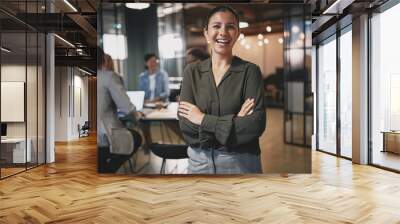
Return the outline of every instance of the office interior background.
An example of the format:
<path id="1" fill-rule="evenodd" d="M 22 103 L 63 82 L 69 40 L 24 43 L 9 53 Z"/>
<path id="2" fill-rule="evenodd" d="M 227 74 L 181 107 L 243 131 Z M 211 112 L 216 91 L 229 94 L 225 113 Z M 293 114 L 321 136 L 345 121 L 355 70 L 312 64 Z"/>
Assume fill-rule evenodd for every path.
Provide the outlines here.
<path id="1" fill-rule="evenodd" d="M 291 171 L 279 169 L 287 162 L 273 160 L 275 155 L 281 153 L 295 157 L 297 152 L 288 151 L 296 147 L 311 148 L 312 160 L 312 175 L 291 175 L 287 178 L 272 176 L 272 180 L 248 177 L 241 177 L 249 185 L 242 189 L 264 191 L 272 186 L 279 186 L 281 190 L 272 187 L 275 194 L 295 193 L 306 199 L 301 202 L 314 212 L 294 206 L 284 206 L 293 203 L 288 196 L 268 199 L 265 204 L 276 202 L 275 206 L 296 221 L 354 222 L 395 223 L 400 220 L 398 213 L 400 206 L 397 201 L 399 184 L 398 177 L 400 170 L 399 139 L 400 105 L 397 99 L 400 89 L 400 74 L 396 54 L 400 49 L 398 42 L 400 34 L 395 25 L 400 19 L 400 4 L 394 0 L 345 1 L 341 0 L 308 0 L 290 2 L 310 4 L 312 17 L 310 28 L 312 39 L 310 46 L 311 76 L 303 87 L 309 86 L 312 98 L 307 94 L 302 95 L 304 110 L 299 118 L 287 108 L 290 92 L 285 93 L 282 101 L 271 100 L 268 109 L 282 114 L 281 120 L 271 120 L 267 127 L 278 129 L 277 135 L 269 135 L 267 130 L 265 139 L 262 143 L 265 147 L 278 137 L 282 145 L 290 145 L 270 152 L 270 164 L 264 164 L 263 169 L 286 173 Z M 0 164 L 1 219 L 12 220 L 34 217 L 42 221 L 61 220 L 54 217 L 45 219 L 40 215 L 30 213 L 28 209 L 43 206 L 25 200 L 33 195 L 42 199 L 43 189 L 54 193 L 48 199 L 70 200 L 59 195 L 71 193 L 71 200 L 78 198 L 75 189 L 96 198 L 99 189 L 115 193 L 113 186 L 135 195 L 150 188 L 147 197 L 158 190 L 167 195 L 177 187 L 207 183 L 204 189 L 191 189 L 196 192 L 206 189 L 207 194 L 214 195 L 209 189 L 218 190 L 218 183 L 227 191 L 236 193 L 237 189 L 230 190 L 229 186 L 238 182 L 228 179 L 191 180 L 169 179 L 151 180 L 141 177 L 132 183 L 132 178 L 104 176 L 98 175 L 95 169 L 96 97 L 96 57 L 97 35 L 108 35 L 119 40 L 117 44 L 125 45 L 125 51 L 112 55 L 116 71 L 126 79 L 127 88 L 132 89 L 136 84 L 135 76 L 128 72 L 138 67 L 125 60 L 133 54 L 129 51 L 128 27 L 124 27 L 129 9 L 122 3 L 118 5 L 112 0 L 102 2 L 113 6 L 100 11 L 98 1 L 2 0 L 0 4 L 1 127 Z M 283 34 L 285 30 L 293 31 L 292 26 L 286 27 L 281 23 L 282 33 L 267 32 L 268 44 L 275 40 L 287 47 L 291 37 Z M 74 216 L 80 212 L 77 207 L 66 209 L 62 203 L 54 206 L 64 212 L 60 217 L 77 221 Z M 143 222 L 160 221 L 157 217 L 137 211 L 144 217 L 133 217 L 121 212 L 121 217 Z M 265 68 L 266 76 L 274 73 L 285 77 L 286 71 Z M 89 125 L 89 137 L 80 138 L 82 128 L 87 120 Z M 229 214 L 217 208 L 219 220 L 230 221 Z M 234 195 L 250 204 L 253 199 L 243 196 L 251 193 Z M 114 28 L 101 25 L 101 18 L 105 21 L 113 21 Z M 262 217 L 265 211 L 256 206 L 255 213 Z M 280 65 L 286 61 L 283 55 L 286 48 L 282 48 L 282 61 L 273 62 Z M 272 214 L 272 208 L 266 213 L 278 219 L 282 215 Z M 249 41 L 258 41 L 258 35 L 250 35 Z M 240 219 L 235 216 L 236 222 L 255 221 L 251 219 Z M 175 72 L 171 72 L 173 78 L 179 75 L 178 65 Z M 159 183 L 164 184 L 165 188 L 153 186 Z M 318 197 L 306 190 L 319 192 Z M 269 4 L 286 2 L 270 0 Z M 174 71 L 167 63 L 161 65 Z M 290 90 L 285 82 L 283 91 Z M 328 209 L 316 209 L 315 204 Z M 227 211 L 233 212 L 234 208 L 228 206 Z M 15 208 L 22 209 L 24 213 L 16 212 Z M 355 200 L 346 203 L 343 198 Z M 273 97 L 266 90 L 266 97 Z M 300 189 L 303 183 L 308 189 Z M 308 110 L 311 101 L 312 113 Z M 104 217 L 113 216 L 105 212 Z M 163 220 L 172 221 L 170 216 Z M 115 202 L 112 197 L 107 202 Z M 178 215 L 176 220 L 184 220 Z M 290 130 L 303 130 L 298 133 Z M 68 185 L 60 183 L 67 180 Z M 167 11 L 172 10 L 165 4 Z M 263 57 L 269 57 L 267 51 Z M 255 186 L 264 186 L 261 190 Z M 102 204 L 96 200 L 96 206 Z M 64 192 L 61 187 L 69 189 Z M 176 186 L 169 183 L 173 180 Z M 201 220 L 201 216 L 193 219 Z"/>
<path id="2" fill-rule="evenodd" d="M 301 4 L 281 5 L 273 5 L 258 3 L 253 4 L 230 4 L 240 15 L 241 28 L 240 36 L 233 49 L 234 54 L 259 66 L 263 77 L 265 102 L 268 108 L 267 113 L 267 129 L 260 139 L 262 155 L 263 173 L 311 173 L 311 146 L 313 102 L 311 88 L 311 18 L 310 7 Z M 154 53 L 160 57 L 159 62 L 160 68 L 168 73 L 170 90 L 169 103 L 177 102 L 184 69 L 188 62 L 187 52 L 193 49 L 198 49 L 208 53 L 207 44 L 203 34 L 204 20 L 207 16 L 208 12 L 219 4 L 195 3 L 178 3 L 152 4 L 147 8 L 139 10 L 120 3 L 103 3 L 99 9 L 98 17 L 99 44 L 114 60 L 114 67 L 123 78 L 128 91 L 139 91 L 138 82 L 139 76 L 144 70 L 144 56 L 149 53 Z M 183 145 L 183 139 L 176 136 L 164 122 L 153 122 L 145 125 L 151 125 L 151 141 L 165 144 L 178 142 Z M 132 161 L 149 161 L 142 173 L 158 174 L 162 163 L 161 158 L 153 153 L 148 154 L 139 152 L 139 157 Z M 187 173 L 187 159 L 166 161 L 166 173 L 183 174 Z M 166 137 L 168 132 L 172 132 L 170 140 Z M 290 38 L 284 43 L 284 35 Z M 273 159 L 276 163 L 269 163 Z"/>

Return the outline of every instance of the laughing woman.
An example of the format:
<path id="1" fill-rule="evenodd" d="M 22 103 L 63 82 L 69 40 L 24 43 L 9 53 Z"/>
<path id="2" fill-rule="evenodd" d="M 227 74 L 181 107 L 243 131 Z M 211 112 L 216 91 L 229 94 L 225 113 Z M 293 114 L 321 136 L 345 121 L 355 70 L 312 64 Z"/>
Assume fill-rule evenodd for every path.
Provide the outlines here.
<path id="1" fill-rule="evenodd" d="M 179 107 L 180 127 L 185 140 L 189 145 L 188 151 L 189 159 L 189 174 L 226 174 L 261 173 L 259 138 L 265 130 L 266 124 L 266 115 L 263 100 L 263 84 L 259 67 L 252 63 L 243 60 L 233 55 L 232 50 L 239 35 L 239 19 L 237 13 L 231 8 L 227 6 L 218 6 L 209 13 L 204 30 L 204 35 L 211 50 L 211 57 L 205 61 L 190 64 L 185 68 Z"/>

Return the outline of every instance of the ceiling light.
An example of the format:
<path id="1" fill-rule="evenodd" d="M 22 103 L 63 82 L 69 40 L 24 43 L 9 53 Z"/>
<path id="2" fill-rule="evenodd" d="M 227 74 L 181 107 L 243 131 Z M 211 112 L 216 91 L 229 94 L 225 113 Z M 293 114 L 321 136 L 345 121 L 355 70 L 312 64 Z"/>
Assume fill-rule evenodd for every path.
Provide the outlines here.
<path id="1" fill-rule="evenodd" d="M 91 73 L 89 73 L 89 72 L 78 67 L 78 71 L 79 70 L 84 73 L 90 76 L 93 74 Z"/>
<path id="2" fill-rule="evenodd" d="M 283 42 L 283 38 L 279 38 L 278 41 L 281 45 Z"/>
<path id="3" fill-rule="evenodd" d="M 269 41 L 266 37 L 263 42 L 265 43 L 263 44 L 269 44 Z"/>
<path id="4" fill-rule="evenodd" d="M 65 3 L 66 4 L 75 12 L 79 12 L 78 11 L 68 0 L 63 0 Z"/>
<path id="5" fill-rule="evenodd" d="M 7 53 L 10 53 L 12 51 L 4 47 L 1 47 L 1 51 L 3 51 Z"/>
<path id="6" fill-rule="evenodd" d="M 245 38 L 243 37 L 245 37 L 243 33 L 242 32 L 239 36 L 240 41 L 241 40 Z"/>
<path id="7" fill-rule="evenodd" d="M 53 35 L 63 42 L 73 48 L 75 48 L 75 45 L 74 45 L 70 42 L 60 36 L 56 34 Z"/>
<path id="8" fill-rule="evenodd" d="M 149 3 L 125 3 L 125 5 L 127 8 L 139 10 L 145 9 L 151 6 L 150 5 Z"/>
<path id="9" fill-rule="evenodd" d="M 289 37 L 289 32 L 288 31 L 284 31 L 283 36 L 285 37 Z"/>
<path id="10" fill-rule="evenodd" d="M 343 13 L 343 9 L 347 7 L 353 3 L 355 1 L 353 0 L 337 0 L 327 8 L 322 14 L 339 14 Z"/>
<path id="11" fill-rule="evenodd" d="M 256 43 L 258 43 L 258 46 L 263 46 L 263 41 L 260 40 Z"/>
<path id="12" fill-rule="evenodd" d="M 263 35 L 262 34 L 258 34 L 258 39 L 261 40 L 263 39 Z"/>
<path id="13" fill-rule="evenodd" d="M 116 29 L 121 29 L 122 28 L 122 24 L 118 23 L 117 24 L 113 24 L 113 27 Z"/>
<path id="14" fill-rule="evenodd" d="M 266 29 L 267 32 L 271 32 L 272 30 L 271 26 L 267 26 Z"/>
<path id="15" fill-rule="evenodd" d="M 292 26 L 291 31 L 296 34 L 297 33 L 301 30 L 300 29 L 297 25 L 293 25 L 295 26 Z"/>
<path id="16" fill-rule="evenodd" d="M 249 25 L 247 22 L 239 22 L 239 28 L 247 28 Z"/>

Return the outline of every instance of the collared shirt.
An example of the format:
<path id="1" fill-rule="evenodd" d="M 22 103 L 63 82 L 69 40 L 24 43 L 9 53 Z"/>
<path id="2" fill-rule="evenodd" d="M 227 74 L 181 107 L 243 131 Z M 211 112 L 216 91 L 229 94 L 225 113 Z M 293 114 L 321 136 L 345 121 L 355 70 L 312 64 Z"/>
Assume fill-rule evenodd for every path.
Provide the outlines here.
<path id="1" fill-rule="evenodd" d="M 181 101 L 186 101 L 197 106 L 205 115 L 201 125 L 196 125 L 184 118 L 180 117 L 180 125 L 183 136 L 186 142 L 192 147 L 211 148 L 223 148 L 229 151 L 240 152 L 247 152 L 256 154 L 260 154 L 259 138 L 265 130 L 266 124 L 266 116 L 263 95 L 263 85 L 261 73 L 259 67 L 252 63 L 243 60 L 235 56 L 233 59 L 230 67 L 223 77 L 217 88 L 212 71 L 211 58 L 198 63 L 190 64 L 185 68 L 181 94 Z M 236 117 L 247 98 L 254 98 L 255 105 L 254 112 L 250 115 L 242 117 Z"/>

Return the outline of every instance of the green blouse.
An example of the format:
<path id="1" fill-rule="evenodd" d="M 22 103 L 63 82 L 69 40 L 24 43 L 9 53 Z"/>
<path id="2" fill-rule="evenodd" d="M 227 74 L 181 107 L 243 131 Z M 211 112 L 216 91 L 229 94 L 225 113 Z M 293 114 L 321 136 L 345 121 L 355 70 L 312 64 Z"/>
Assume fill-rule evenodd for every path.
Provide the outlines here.
<path id="1" fill-rule="evenodd" d="M 226 150 L 234 152 L 246 152 L 256 154 L 260 153 L 259 139 L 266 127 L 266 115 L 263 96 L 263 85 L 261 73 L 258 66 L 234 56 L 230 67 L 223 77 L 218 87 L 216 86 L 212 71 L 211 58 L 198 63 L 190 64 L 185 68 L 180 98 L 182 100 L 196 105 L 205 115 L 201 125 L 196 125 L 184 118 L 179 118 L 180 127 L 185 140 L 191 147 L 210 148 L 219 148 L 224 147 Z M 254 98 L 255 105 L 254 112 L 250 115 L 242 117 L 237 117 L 241 107 L 247 98 Z"/>

